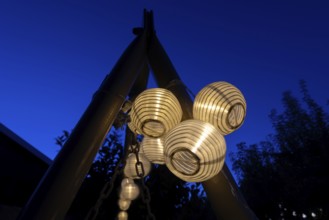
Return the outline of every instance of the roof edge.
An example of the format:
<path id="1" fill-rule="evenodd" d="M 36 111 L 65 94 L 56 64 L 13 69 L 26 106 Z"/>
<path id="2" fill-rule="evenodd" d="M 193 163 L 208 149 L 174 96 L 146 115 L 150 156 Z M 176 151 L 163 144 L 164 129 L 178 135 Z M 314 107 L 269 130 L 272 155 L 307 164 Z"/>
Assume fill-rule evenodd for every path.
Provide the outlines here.
<path id="1" fill-rule="evenodd" d="M 14 141 L 37 157 L 43 161 L 47 164 L 50 165 L 52 164 L 52 160 L 40 151 L 34 147 L 26 141 L 20 137 L 4 125 L 0 122 L 0 131 L 9 137 Z"/>

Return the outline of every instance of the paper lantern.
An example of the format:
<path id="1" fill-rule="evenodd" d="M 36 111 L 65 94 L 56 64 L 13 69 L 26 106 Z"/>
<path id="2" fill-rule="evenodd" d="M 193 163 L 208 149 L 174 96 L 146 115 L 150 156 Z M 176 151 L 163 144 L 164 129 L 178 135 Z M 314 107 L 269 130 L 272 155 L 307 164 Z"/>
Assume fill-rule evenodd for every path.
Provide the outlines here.
<path id="1" fill-rule="evenodd" d="M 163 138 L 153 138 L 145 136 L 144 137 L 141 143 L 141 151 L 149 161 L 155 164 L 163 164 L 165 163 L 164 154 L 164 147 Z"/>
<path id="2" fill-rule="evenodd" d="M 130 122 L 126 124 L 128 125 L 128 127 L 133 133 L 137 134 L 141 134 L 140 130 L 139 132 L 136 126 L 131 122 Z"/>
<path id="3" fill-rule="evenodd" d="M 125 211 L 120 211 L 118 214 L 118 220 L 128 220 L 128 213 Z"/>
<path id="4" fill-rule="evenodd" d="M 153 88 L 145 90 L 137 96 L 132 106 L 130 114 L 131 114 L 131 121 L 136 127 L 136 129 L 144 135 L 151 137 L 161 137 L 173 127 L 181 121 L 182 115 L 182 110 L 179 102 L 172 92 L 166 89 L 160 88 Z"/>
<path id="5" fill-rule="evenodd" d="M 130 178 L 123 178 L 121 182 L 121 187 L 125 187 L 123 186 L 130 183 L 134 183 L 134 180 Z"/>
<path id="6" fill-rule="evenodd" d="M 131 121 L 127 123 L 128 128 L 134 133 L 137 134 L 141 134 L 140 130 L 139 132 L 136 125 L 130 120 Z M 129 114 L 129 118 L 131 119 L 131 111 Z"/>
<path id="7" fill-rule="evenodd" d="M 120 195 L 120 199 L 133 200 L 137 198 L 140 192 L 138 185 L 137 185 L 134 183 L 129 183 L 121 187 Z"/>
<path id="8" fill-rule="evenodd" d="M 138 174 L 142 173 L 142 171 L 141 166 L 138 166 L 138 173 L 137 172 L 136 167 L 137 159 L 135 154 L 134 153 L 130 153 L 128 156 L 124 169 L 124 172 L 125 176 L 134 179 L 139 179 L 141 178 Z M 143 153 L 139 152 L 138 154 L 139 160 L 143 165 L 144 171 L 144 177 L 148 175 L 151 169 L 151 162 L 145 157 Z"/>
<path id="9" fill-rule="evenodd" d="M 209 179 L 220 172 L 224 163 L 226 152 L 226 144 L 223 135 L 214 126 L 209 123 L 198 120 L 191 119 L 182 122 L 172 129 L 166 136 L 164 140 L 165 152 L 165 159 L 166 165 L 171 172 L 182 180 L 189 182 L 201 182 Z"/>
<path id="10" fill-rule="evenodd" d="M 120 209 L 121 210 L 125 211 L 129 209 L 131 202 L 131 200 L 123 199 L 119 199 L 118 204 L 118 205 Z"/>
<path id="11" fill-rule="evenodd" d="M 246 115 L 246 102 L 244 97 L 239 89 L 229 83 L 221 81 L 222 82 L 215 82 L 210 84 L 205 87 L 196 95 L 193 106 L 193 118 L 208 122 L 212 124 L 220 130 L 223 135 L 229 134 L 237 129 L 242 125 Z"/>

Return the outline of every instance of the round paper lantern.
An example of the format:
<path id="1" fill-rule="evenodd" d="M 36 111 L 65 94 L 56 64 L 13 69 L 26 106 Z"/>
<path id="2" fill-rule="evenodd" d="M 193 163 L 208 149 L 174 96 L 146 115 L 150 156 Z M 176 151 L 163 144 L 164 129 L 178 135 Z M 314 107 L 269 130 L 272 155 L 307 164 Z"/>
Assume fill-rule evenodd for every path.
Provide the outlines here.
<path id="1" fill-rule="evenodd" d="M 131 121 L 127 123 L 128 127 L 133 133 L 137 134 L 141 134 L 140 130 L 139 132 L 135 124 L 130 120 Z M 129 114 L 129 118 L 131 119 L 131 111 Z"/>
<path id="2" fill-rule="evenodd" d="M 125 211 L 120 211 L 118 214 L 118 220 L 128 220 L 128 213 Z"/>
<path id="3" fill-rule="evenodd" d="M 141 166 L 138 166 L 138 172 L 137 174 L 136 168 L 137 159 L 135 154 L 134 153 L 130 153 L 128 156 L 124 169 L 124 172 L 125 176 L 134 179 L 139 179 L 141 178 L 138 174 L 143 172 L 142 171 Z M 151 162 L 145 157 L 143 153 L 139 152 L 138 154 L 139 160 L 143 165 L 144 171 L 144 177 L 148 175 L 151 169 Z"/>
<path id="4" fill-rule="evenodd" d="M 145 136 L 144 137 L 141 143 L 141 151 L 149 161 L 155 164 L 163 164 L 165 163 L 164 154 L 164 147 L 163 138 L 153 138 Z"/>
<path id="5" fill-rule="evenodd" d="M 132 123 L 137 127 L 135 128 L 144 135 L 151 137 L 161 137 L 173 127 L 181 121 L 182 115 L 182 110 L 179 102 L 172 92 L 166 89 L 160 88 L 154 88 L 145 90 L 137 96 L 132 106 L 130 114 Z"/>
<path id="6" fill-rule="evenodd" d="M 121 210 L 125 211 L 129 209 L 131 202 L 131 200 L 123 199 L 119 199 L 118 204 L 118 205 L 120 209 Z"/>
<path id="7" fill-rule="evenodd" d="M 121 188 L 120 195 L 120 199 L 133 200 L 137 198 L 140 192 L 138 185 L 137 185 L 134 183 L 129 183 L 125 185 Z"/>
<path id="8" fill-rule="evenodd" d="M 127 123 L 128 127 L 133 133 L 137 134 L 141 134 L 141 132 L 139 132 L 136 126 L 131 122 Z"/>
<path id="9" fill-rule="evenodd" d="M 172 129 L 166 136 L 164 140 L 165 152 L 165 159 L 166 165 L 171 172 L 182 180 L 189 182 L 201 182 L 209 179 L 220 172 L 224 163 L 226 152 L 226 144 L 223 135 L 214 126 L 209 123 L 198 120 L 191 119 L 182 122 Z"/>
<path id="10" fill-rule="evenodd" d="M 212 124 L 220 130 L 223 135 L 229 134 L 239 128 L 242 124 L 245 118 L 246 114 L 246 102 L 244 97 L 239 89 L 229 83 L 221 81 L 222 82 L 215 82 L 210 84 L 205 87 L 196 95 L 193 106 L 193 118 L 208 122 Z"/>
<path id="11" fill-rule="evenodd" d="M 121 182 L 121 187 L 125 187 L 123 186 L 130 183 L 134 183 L 134 180 L 130 178 L 123 178 Z"/>

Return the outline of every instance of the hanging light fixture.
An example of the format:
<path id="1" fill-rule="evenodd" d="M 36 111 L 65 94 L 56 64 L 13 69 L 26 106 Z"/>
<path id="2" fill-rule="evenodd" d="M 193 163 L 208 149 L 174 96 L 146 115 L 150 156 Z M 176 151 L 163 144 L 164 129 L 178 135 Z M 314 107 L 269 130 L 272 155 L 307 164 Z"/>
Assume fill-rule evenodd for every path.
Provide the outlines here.
<path id="1" fill-rule="evenodd" d="M 244 97 L 240 90 L 234 86 L 229 83 L 222 81 L 216 82 L 210 84 L 205 87 L 196 95 L 193 106 L 193 118 L 208 122 L 212 124 L 220 130 L 223 135 L 229 134 L 239 128 L 242 124 L 245 118 L 246 114 L 246 102 Z"/>
<path id="2" fill-rule="evenodd" d="M 166 89 L 162 88 L 153 88 L 145 90 L 137 96 L 135 100 L 132 105 L 131 112 L 131 121 L 142 134 L 151 137 L 161 137 L 173 127 L 181 121 L 182 115 L 182 110 L 179 102 L 172 92 Z"/>
<path id="3" fill-rule="evenodd" d="M 136 166 L 137 160 L 136 156 L 134 153 L 130 153 L 128 156 L 124 169 L 124 172 L 125 176 L 134 179 L 138 179 L 142 178 L 138 175 L 141 174 L 143 172 L 141 166 L 137 166 L 137 170 L 136 171 Z M 139 152 L 138 151 L 138 155 L 139 161 L 143 167 L 144 171 L 144 173 L 143 177 L 147 176 L 149 173 L 151 169 L 151 162 L 145 157 L 143 153 Z M 137 172 L 138 170 L 138 174 Z"/>
<path id="4" fill-rule="evenodd" d="M 127 184 L 132 183 L 134 183 L 134 180 L 130 178 L 123 178 L 121 182 L 121 187 L 123 187 Z"/>
<path id="5" fill-rule="evenodd" d="M 139 132 L 136 125 L 130 120 L 131 121 L 127 123 L 128 128 L 134 133 L 137 134 L 141 134 L 140 130 Z M 129 118 L 131 119 L 131 111 L 129 114 Z"/>
<path id="6" fill-rule="evenodd" d="M 132 200 L 136 199 L 139 195 L 140 191 L 138 185 L 137 186 L 134 182 L 132 183 L 125 184 L 122 188 L 121 186 L 120 197 L 120 199 Z"/>
<path id="7" fill-rule="evenodd" d="M 223 135 L 212 125 L 206 122 L 201 121 L 199 120 L 191 119 L 182 122 L 168 132 L 164 140 L 165 152 L 165 159 L 166 165 L 172 173 L 181 179 L 188 182 L 201 182 L 210 178 L 219 173 L 224 163 L 226 151 L 226 144 Z"/>
<path id="8" fill-rule="evenodd" d="M 136 126 L 131 122 L 130 122 L 127 124 L 129 129 L 134 133 L 137 134 L 141 134 L 141 132 L 139 132 Z"/>
<path id="9" fill-rule="evenodd" d="M 141 143 L 141 151 L 149 161 L 155 164 L 163 164 L 165 163 L 164 152 L 164 147 L 163 138 L 153 138 L 145 136 L 144 137 Z"/>
<path id="10" fill-rule="evenodd" d="M 118 220 L 128 220 L 128 213 L 125 211 L 120 211 L 118 214 Z"/>
<path id="11" fill-rule="evenodd" d="M 118 205 L 120 209 L 121 210 L 125 211 L 129 209 L 131 202 L 131 200 L 123 199 L 121 198 L 120 200 L 119 198 Z"/>

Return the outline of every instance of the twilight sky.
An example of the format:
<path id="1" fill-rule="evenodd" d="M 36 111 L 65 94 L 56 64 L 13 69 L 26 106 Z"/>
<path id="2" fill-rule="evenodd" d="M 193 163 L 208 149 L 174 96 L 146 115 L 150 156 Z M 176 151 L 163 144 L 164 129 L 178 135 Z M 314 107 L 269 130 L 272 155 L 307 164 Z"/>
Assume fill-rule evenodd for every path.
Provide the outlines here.
<path id="1" fill-rule="evenodd" d="M 273 130 L 268 116 L 272 108 L 282 109 L 281 98 L 284 91 L 291 90 L 295 96 L 299 95 L 299 80 L 304 79 L 307 83 L 311 96 L 328 110 L 326 103 L 329 98 L 329 1 L 278 0 L 238 1 L 211 1 L 137 0 L 117 1 L 103 0 L 27 1 L 13 1 L 0 1 L 0 122 L 6 126 L 49 157 L 54 159 L 59 149 L 55 144 L 55 138 L 65 130 L 72 130 L 90 102 L 92 96 L 104 78 L 110 71 L 124 50 L 133 39 L 132 28 L 140 26 L 142 22 L 143 9 L 153 10 L 157 35 L 185 84 L 196 94 L 203 86 L 216 81 L 226 81 L 238 87 L 243 93 L 247 101 L 247 116 L 244 124 L 238 131 L 226 136 L 228 152 L 234 151 L 236 144 L 243 141 L 252 144 L 265 139 Z"/>

